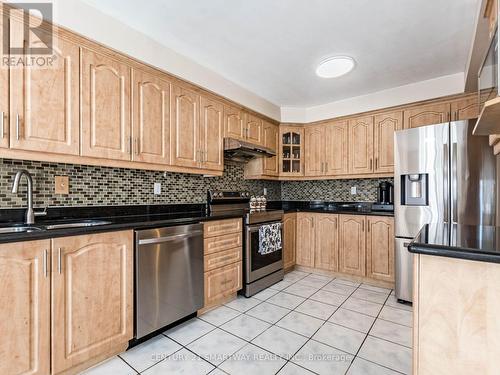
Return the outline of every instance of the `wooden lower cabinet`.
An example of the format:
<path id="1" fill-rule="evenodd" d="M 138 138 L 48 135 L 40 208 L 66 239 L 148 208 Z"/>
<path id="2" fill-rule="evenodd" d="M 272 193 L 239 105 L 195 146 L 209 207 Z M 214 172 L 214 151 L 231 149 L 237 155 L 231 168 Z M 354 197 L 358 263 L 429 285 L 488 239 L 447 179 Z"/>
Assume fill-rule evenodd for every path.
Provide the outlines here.
<path id="1" fill-rule="evenodd" d="M 0 320 L 10 323 L 0 325 L 0 333 L 3 338 L 0 344 L 0 374 L 65 374 L 76 373 L 106 358 L 126 349 L 128 342 L 133 336 L 133 231 L 125 231 L 72 237 L 49 240 L 17 243 L 0 245 Z"/>
<path id="2" fill-rule="evenodd" d="M 339 246 L 338 225 L 339 215 L 331 214 L 315 214 L 315 238 L 314 261 L 314 267 L 320 269 L 331 271 L 338 271 L 338 254 Z"/>
<path id="3" fill-rule="evenodd" d="M 309 267 L 314 267 L 315 232 L 314 227 L 314 221 L 315 213 L 297 213 L 296 257 L 296 264 L 299 265 Z"/>
<path id="4" fill-rule="evenodd" d="M 283 225 L 283 256 L 284 268 L 285 270 L 292 267 L 296 264 L 296 251 L 297 229 L 297 214 L 295 213 L 284 214 Z"/>
<path id="5" fill-rule="evenodd" d="M 366 256 L 367 277 L 390 282 L 395 282 L 394 255 L 394 220 L 392 217 L 372 216 L 367 217 Z"/>
<path id="6" fill-rule="evenodd" d="M 366 270 L 365 255 L 366 253 L 366 238 L 365 234 L 366 224 L 366 219 L 364 216 L 356 215 L 340 215 L 340 240 L 339 263 L 339 272 L 359 276 L 366 276 Z"/>
<path id="7" fill-rule="evenodd" d="M 241 218 L 204 222 L 204 307 L 202 311 L 206 309 L 211 308 L 223 302 L 242 288 L 243 275 L 242 264 L 243 249 L 242 244 L 243 233 Z"/>
<path id="8" fill-rule="evenodd" d="M 22 374 L 41 375 L 49 374 L 50 370 L 50 278 L 48 260 L 50 249 L 50 240 L 44 240 L 0 245 L 0 334 L 2 338 L 0 342 L 0 373 L 14 375 Z"/>

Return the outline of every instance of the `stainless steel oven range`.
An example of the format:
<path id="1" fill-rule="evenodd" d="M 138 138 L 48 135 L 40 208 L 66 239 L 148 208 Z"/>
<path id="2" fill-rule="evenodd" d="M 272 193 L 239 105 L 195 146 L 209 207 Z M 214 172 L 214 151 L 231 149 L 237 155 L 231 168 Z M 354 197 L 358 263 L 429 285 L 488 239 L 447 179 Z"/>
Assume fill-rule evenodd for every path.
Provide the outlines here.
<path id="1" fill-rule="evenodd" d="M 247 298 L 283 279 L 284 274 L 283 263 L 282 234 L 282 224 L 284 212 L 280 210 L 250 210 L 250 193 L 245 191 L 209 191 L 207 200 L 210 213 L 232 213 L 243 216 L 244 220 L 243 275 L 243 287 L 242 292 Z M 267 248 L 271 242 L 271 250 Z M 270 238 L 263 237 L 270 236 Z"/>

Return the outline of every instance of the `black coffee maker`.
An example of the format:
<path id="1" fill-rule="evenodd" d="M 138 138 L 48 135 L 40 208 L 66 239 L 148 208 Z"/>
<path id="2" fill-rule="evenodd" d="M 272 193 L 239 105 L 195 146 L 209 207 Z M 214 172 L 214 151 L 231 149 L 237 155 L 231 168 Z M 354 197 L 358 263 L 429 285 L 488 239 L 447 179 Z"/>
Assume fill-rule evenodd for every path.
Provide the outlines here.
<path id="1" fill-rule="evenodd" d="M 394 209 L 393 204 L 393 187 L 392 182 L 384 181 L 379 184 L 378 189 L 378 202 L 372 206 L 372 210 L 379 210 L 390 211 Z"/>

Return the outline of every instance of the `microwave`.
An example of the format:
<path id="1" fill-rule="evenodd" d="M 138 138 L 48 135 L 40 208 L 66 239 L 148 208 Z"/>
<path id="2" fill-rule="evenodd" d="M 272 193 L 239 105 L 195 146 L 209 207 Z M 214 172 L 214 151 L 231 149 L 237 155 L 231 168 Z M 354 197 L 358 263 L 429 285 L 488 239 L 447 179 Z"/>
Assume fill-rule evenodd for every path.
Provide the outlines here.
<path id="1" fill-rule="evenodd" d="M 499 71 L 498 56 L 499 48 L 498 43 L 499 39 L 498 34 L 498 27 L 493 37 L 485 58 L 478 72 L 478 101 L 482 110 L 485 102 L 496 97 L 500 96 L 498 81 L 500 76 Z"/>

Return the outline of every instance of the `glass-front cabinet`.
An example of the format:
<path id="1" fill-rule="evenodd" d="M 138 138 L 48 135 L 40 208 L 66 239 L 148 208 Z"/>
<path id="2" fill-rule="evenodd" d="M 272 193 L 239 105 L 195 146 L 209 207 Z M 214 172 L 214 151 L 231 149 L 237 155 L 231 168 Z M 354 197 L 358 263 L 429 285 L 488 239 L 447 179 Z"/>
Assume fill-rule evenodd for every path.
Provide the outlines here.
<path id="1" fill-rule="evenodd" d="M 297 127 L 289 126 L 291 127 L 280 127 L 280 175 L 287 176 L 303 176 L 304 171 L 303 168 L 304 165 L 303 148 L 304 130 Z"/>

